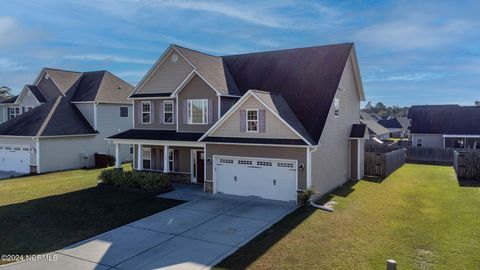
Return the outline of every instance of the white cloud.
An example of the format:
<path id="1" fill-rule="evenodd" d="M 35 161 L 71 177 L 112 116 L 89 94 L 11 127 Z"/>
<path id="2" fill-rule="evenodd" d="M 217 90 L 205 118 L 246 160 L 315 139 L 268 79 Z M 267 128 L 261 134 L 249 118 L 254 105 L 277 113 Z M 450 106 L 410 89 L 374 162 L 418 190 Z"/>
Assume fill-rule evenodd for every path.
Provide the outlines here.
<path id="1" fill-rule="evenodd" d="M 18 21 L 11 17 L 0 16 L 0 38 L 1 36 L 0 45 L 0 49 L 4 49 L 24 44 L 36 38 L 38 36 L 34 32 L 24 27 L 18 23 Z"/>
<path id="2" fill-rule="evenodd" d="M 441 23 L 421 17 L 412 16 L 412 17 L 399 20 L 389 21 L 382 23 L 370 25 L 356 33 L 357 40 L 379 47 L 401 50 L 406 49 L 438 49 L 444 46 L 458 42 L 462 42 L 464 36 L 472 26 L 468 22 L 460 20 L 454 20 L 446 21 Z"/>
<path id="3" fill-rule="evenodd" d="M 16 62 L 6 58 L 0 58 L 0 71 L 3 72 L 7 72 L 24 70 L 27 68 L 23 66 Z"/>
<path id="4" fill-rule="evenodd" d="M 385 81 L 383 82 L 390 81 L 418 81 L 431 80 L 440 79 L 446 76 L 443 76 L 445 75 L 438 73 L 434 73 L 426 72 L 424 73 L 413 73 L 409 74 L 387 75 L 365 75 L 363 81 L 366 82 L 380 82 Z"/>
<path id="5" fill-rule="evenodd" d="M 154 63 L 154 60 L 145 59 L 120 56 L 115 55 L 99 54 L 79 54 L 75 55 L 66 55 L 62 58 L 72 60 L 94 61 L 113 62 L 120 63 L 141 64 L 150 65 Z"/>

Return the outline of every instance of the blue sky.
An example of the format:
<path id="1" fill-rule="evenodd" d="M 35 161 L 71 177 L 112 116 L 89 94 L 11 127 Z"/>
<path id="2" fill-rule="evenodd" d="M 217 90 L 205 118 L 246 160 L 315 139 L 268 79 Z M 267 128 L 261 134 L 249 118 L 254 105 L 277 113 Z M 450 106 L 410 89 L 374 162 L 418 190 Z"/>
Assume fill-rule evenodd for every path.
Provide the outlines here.
<path id="1" fill-rule="evenodd" d="M 272 1 L 209 1 L 113 0 L 81 1 L 34 0 L 30 1 L 1 1 L 0 9 L 0 85 L 11 86 L 17 93 L 24 84 L 32 83 L 41 68 L 50 67 L 82 71 L 107 69 L 134 85 L 138 82 L 169 44 L 173 43 L 217 55 L 233 54 L 335 43 L 355 42 L 367 100 L 394 105 L 457 103 L 470 105 L 480 97 L 480 1 L 301 1 L 276 0 Z"/>

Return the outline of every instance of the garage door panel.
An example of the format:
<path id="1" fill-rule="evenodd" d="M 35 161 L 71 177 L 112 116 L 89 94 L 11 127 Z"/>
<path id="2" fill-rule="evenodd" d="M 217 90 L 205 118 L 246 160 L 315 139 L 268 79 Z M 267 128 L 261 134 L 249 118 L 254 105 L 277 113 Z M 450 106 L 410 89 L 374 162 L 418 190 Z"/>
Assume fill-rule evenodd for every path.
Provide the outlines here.
<path id="1" fill-rule="evenodd" d="M 0 171 L 13 171 L 23 173 L 30 173 L 30 150 L 29 146 L 6 145 L 2 145 L 0 148 Z"/>
<path id="2" fill-rule="evenodd" d="M 218 192 L 244 196 L 256 196 L 269 199 L 292 201 L 296 201 L 297 179 L 296 161 L 290 160 L 263 159 L 259 158 L 224 157 L 215 157 L 215 178 Z"/>

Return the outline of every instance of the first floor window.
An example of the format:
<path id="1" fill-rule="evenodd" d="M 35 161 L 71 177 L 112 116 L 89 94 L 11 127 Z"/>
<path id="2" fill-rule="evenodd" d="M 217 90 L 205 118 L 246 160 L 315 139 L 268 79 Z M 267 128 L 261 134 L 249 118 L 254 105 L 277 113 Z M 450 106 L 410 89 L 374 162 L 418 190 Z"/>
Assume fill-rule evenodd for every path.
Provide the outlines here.
<path id="1" fill-rule="evenodd" d="M 123 118 L 128 118 L 128 107 L 120 107 L 120 117 Z"/>
<path id="2" fill-rule="evenodd" d="M 151 102 L 149 101 L 146 101 L 142 102 L 142 123 L 145 124 L 150 124 L 151 122 Z"/>
<path id="3" fill-rule="evenodd" d="M 188 124 L 207 124 L 208 122 L 208 100 L 206 99 L 190 99 L 187 101 L 188 109 Z"/>
<path id="4" fill-rule="evenodd" d="M 254 109 L 254 110 L 249 109 L 251 110 L 246 110 L 247 128 L 247 132 L 258 132 L 258 110 Z"/>
<path id="5" fill-rule="evenodd" d="M 20 108 L 18 107 L 14 108 L 8 108 L 8 119 L 12 119 L 18 116 L 19 114 L 20 116 Z"/>
<path id="6" fill-rule="evenodd" d="M 149 170 L 151 169 L 151 148 L 143 148 L 142 151 L 142 158 L 143 168 Z"/>
<path id="7" fill-rule="evenodd" d="M 423 145 L 423 139 L 421 138 L 417 138 L 416 141 L 416 147 L 422 147 Z"/>
<path id="8" fill-rule="evenodd" d="M 174 149 L 169 149 L 169 156 L 168 154 L 169 159 L 168 161 L 169 167 L 169 171 L 173 172 L 174 170 Z"/>
<path id="9" fill-rule="evenodd" d="M 163 117 L 165 125 L 166 124 L 170 124 L 174 123 L 174 110 L 173 101 L 164 101 L 163 106 L 163 113 L 164 113 Z"/>
<path id="10" fill-rule="evenodd" d="M 134 153 L 134 145 L 132 144 L 130 145 L 129 146 L 129 151 L 130 155 L 132 155 L 133 157 Z"/>

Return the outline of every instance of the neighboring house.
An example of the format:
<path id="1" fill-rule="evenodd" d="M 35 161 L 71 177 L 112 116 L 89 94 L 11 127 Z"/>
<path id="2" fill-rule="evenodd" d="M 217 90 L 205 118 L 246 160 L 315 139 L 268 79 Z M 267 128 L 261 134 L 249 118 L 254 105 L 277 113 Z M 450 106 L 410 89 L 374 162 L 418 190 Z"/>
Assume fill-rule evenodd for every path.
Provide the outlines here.
<path id="1" fill-rule="evenodd" d="M 134 101 L 134 129 L 109 137 L 116 144 L 135 144 L 134 166 L 138 170 L 173 172 L 183 175 L 191 182 L 203 184 L 206 191 L 290 201 L 296 201 L 298 190 L 313 188 L 321 194 L 325 194 L 350 179 L 360 179 L 363 175 L 363 140 L 368 137 L 365 125 L 361 125 L 359 117 L 360 101 L 365 99 L 353 43 L 218 57 L 174 45 L 170 46 L 141 81 L 130 96 Z"/>
<path id="2" fill-rule="evenodd" d="M 0 124 L 0 171 L 14 171 L 24 173 L 39 173 L 94 166 L 94 152 L 115 154 L 114 145 L 108 142 L 105 137 L 130 129 L 133 122 L 132 102 L 127 99 L 134 87 L 107 71 L 80 72 L 43 68 L 32 86 L 27 84 L 22 90 L 19 95 L 3 102 L 1 106 L 7 118 L 4 123 Z M 123 146 L 119 149 L 120 161 L 131 159 L 129 146 Z"/>
<path id="3" fill-rule="evenodd" d="M 433 106 L 430 108 L 424 105 L 424 108 L 412 111 L 412 126 L 411 130 L 412 136 L 412 143 L 413 147 L 446 148 L 469 148 L 480 149 L 480 107 L 476 106 L 463 106 L 437 107 Z"/>
<path id="4" fill-rule="evenodd" d="M 391 117 L 393 118 L 379 120 L 378 123 L 389 130 L 391 134 L 390 136 L 394 138 L 409 138 L 410 136 L 410 121 L 405 117 Z"/>
<path id="5" fill-rule="evenodd" d="M 379 124 L 376 119 L 369 114 L 364 112 L 360 112 L 360 122 L 365 125 L 366 125 L 368 130 L 370 140 L 371 139 L 376 138 L 380 140 L 388 140 L 390 137 L 390 131 L 386 128 Z"/>
<path id="6" fill-rule="evenodd" d="M 413 105 L 409 108 L 407 117 L 410 121 L 412 118 L 413 112 L 416 110 L 430 109 L 435 108 L 437 109 L 448 108 L 446 109 L 451 108 L 460 107 L 460 105 L 456 104 L 439 104 L 437 105 Z"/>

